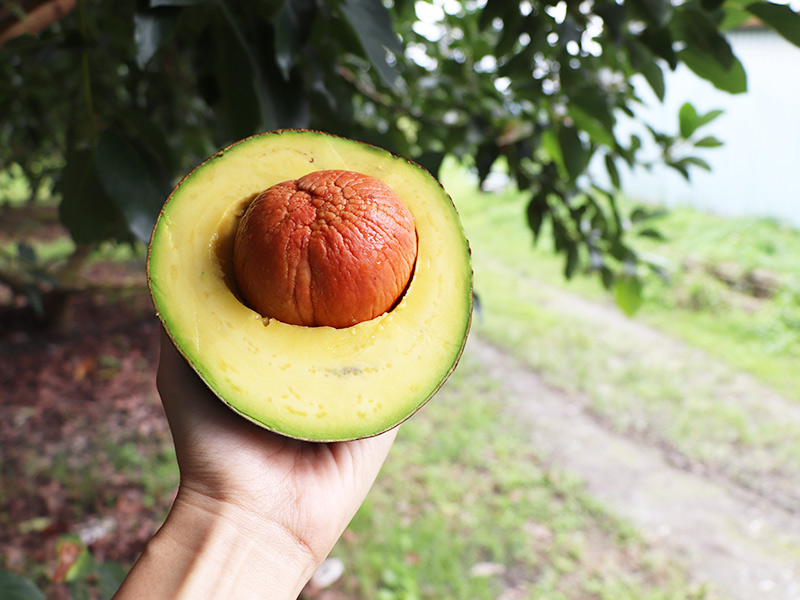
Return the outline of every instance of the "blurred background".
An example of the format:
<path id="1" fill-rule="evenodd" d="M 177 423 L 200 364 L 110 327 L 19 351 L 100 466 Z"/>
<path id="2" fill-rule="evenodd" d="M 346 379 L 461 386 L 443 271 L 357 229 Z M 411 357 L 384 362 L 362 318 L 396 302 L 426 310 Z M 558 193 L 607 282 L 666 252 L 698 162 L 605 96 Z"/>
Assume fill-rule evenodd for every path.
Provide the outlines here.
<path id="1" fill-rule="evenodd" d="M 367 501 L 303 596 L 324 599 L 782 600 L 800 598 L 800 275 L 799 139 L 800 16 L 796 5 L 730 0 L 432 0 L 144 0 L 114 4 L 97 0 L 20 0 L 0 3 L 0 598 L 109 598 L 172 504 L 178 477 L 174 453 L 154 384 L 159 329 L 145 283 L 146 244 L 161 206 L 178 180 L 207 156 L 247 135 L 279 128 L 311 128 L 366 141 L 413 159 L 440 178 L 460 212 L 473 252 L 476 301 L 472 333 L 460 366 L 435 398 L 402 427 L 395 447 Z"/>

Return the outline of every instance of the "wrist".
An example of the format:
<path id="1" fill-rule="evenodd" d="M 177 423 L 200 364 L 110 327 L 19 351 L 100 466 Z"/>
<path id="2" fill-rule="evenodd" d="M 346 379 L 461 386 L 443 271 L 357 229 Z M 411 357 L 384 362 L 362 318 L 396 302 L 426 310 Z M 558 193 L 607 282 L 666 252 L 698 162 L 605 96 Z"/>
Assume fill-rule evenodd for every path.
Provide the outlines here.
<path id="1" fill-rule="evenodd" d="M 269 598 L 295 600 L 321 560 L 305 544 L 279 523 L 268 519 L 260 519 L 242 508 L 181 488 L 166 522 L 150 542 L 125 583 L 137 584 L 135 573 L 139 566 L 148 579 L 137 583 L 151 587 L 135 587 L 129 596 L 124 595 L 126 585 L 121 589 L 118 598 L 143 597 L 142 592 L 147 591 L 147 598 L 236 599 Z"/>

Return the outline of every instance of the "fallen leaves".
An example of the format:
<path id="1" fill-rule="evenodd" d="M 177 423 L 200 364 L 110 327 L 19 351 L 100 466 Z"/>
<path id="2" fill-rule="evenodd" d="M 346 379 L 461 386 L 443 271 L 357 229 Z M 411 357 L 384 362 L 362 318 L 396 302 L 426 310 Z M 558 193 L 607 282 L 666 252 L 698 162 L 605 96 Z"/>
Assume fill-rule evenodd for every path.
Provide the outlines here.
<path id="1" fill-rule="evenodd" d="M 169 482 L 150 491 L 142 490 L 143 468 L 171 448 L 170 435 L 155 388 L 155 371 L 159 332 L 145 289 L 121 303 L 86 296 L 73 301 L 73 328 L 66 333 L 26 330 L 0 326 L 0 386 L 0 568 L 23 573 L 30 572 L 33 564 L 46 567 L 55 582 L 66 581 L 80 557 L 75 548 L 87 546 L 97 561 L 114 560 L 130 565 L 160 524 L 173 497 Z M 63 540 L 63 535 L 75 535 L 75 545 Z"/>

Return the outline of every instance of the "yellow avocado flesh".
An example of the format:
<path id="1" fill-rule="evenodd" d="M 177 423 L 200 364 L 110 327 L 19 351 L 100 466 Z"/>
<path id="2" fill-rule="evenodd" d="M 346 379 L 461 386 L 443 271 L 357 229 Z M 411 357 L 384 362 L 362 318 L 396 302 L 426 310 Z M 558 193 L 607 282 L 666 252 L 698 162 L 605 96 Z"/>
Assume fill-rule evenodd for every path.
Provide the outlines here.
<path id="1" fill-rule="evenodd" d="M 151 238 L 147 273 L 156 310 L 173 342 L 210 389 L 234 410 L 266 428 L 294 438 L 321 441 L 358 439 L 387 431 L 410 416 L 435 393 L 454 368 L 462 352 L 470 325 L 472 280 L 469 247 L 453 204 L 438 182 L 427 171 L 402 158 L 372 146 L 318 132 L 289 130 L 249 137 L 206 160 L 179 184 L 165 205 Z M 418 254 L 411 281 L 400 302 L 390 312 L 348 328 L 304 327 L 266 319 L 243 304 L 233 279 L 232 246 L 239 219 L 254 195 L 279 182 L 297 179 L 310 172 L 331 169 L 355 171 L 378 178 L 391 187 L 411 211 L 417 228 Z"/>

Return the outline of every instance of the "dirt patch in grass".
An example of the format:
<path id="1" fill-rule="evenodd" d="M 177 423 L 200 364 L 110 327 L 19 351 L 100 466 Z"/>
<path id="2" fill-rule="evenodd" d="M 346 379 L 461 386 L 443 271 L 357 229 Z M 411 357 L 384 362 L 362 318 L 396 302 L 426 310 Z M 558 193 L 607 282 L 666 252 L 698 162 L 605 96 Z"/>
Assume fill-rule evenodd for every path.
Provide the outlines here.
<path id="1" fill-rule="evenodd" d="M 726 598 L 737 600 L 797 600 L 800 596 L 800 525 L 795 512 L 750 489 L 683 457 L 677 461 L 675 451 L 657 440 L 616 430 L 590 410 L 586 399 L 548 386 L 540 377 L 502 351 L 473 336 L 470 342 L 470 351 L 478 353 L 496 381 L 504 382 L 506 410 L 530 425 L 531 436 L 549 459 L 549 467 L 578 475 L 592 496 L 622 518 L 631 522 L 653 546 L 682 561 L 698 584 L 708 583 Z"/>

